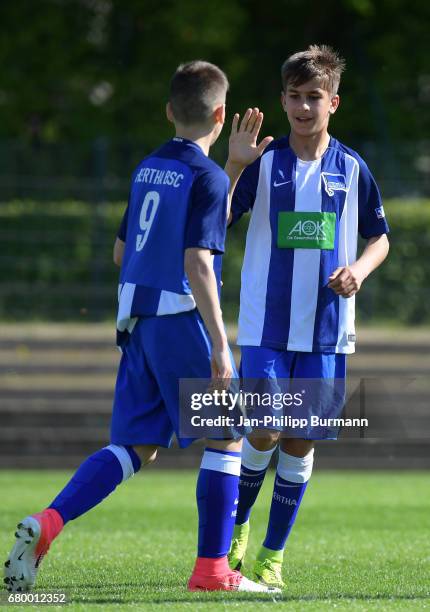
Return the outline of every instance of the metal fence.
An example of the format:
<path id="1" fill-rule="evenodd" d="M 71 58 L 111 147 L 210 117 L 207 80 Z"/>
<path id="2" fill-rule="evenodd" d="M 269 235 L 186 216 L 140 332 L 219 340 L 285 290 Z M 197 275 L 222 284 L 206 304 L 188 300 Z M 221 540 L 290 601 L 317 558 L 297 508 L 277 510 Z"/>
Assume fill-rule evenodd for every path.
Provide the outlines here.
<path id="1" fill-rule="evenodd" d="M 112 263 L 112 246 L 127 196 L 129 176 L 133 168 L 148 151 L 140 143 L 125 142 L 120 145 L 101 138 L 96 141 L 74 145 L 43 145 L 39 143 L 4 142 L 0 143 L 0 262 L 1 293 L 0 298 L 0 320 L 101 320 L 114 317 L 116 305 L 116 286 L 118 271 Z M 370 142 L 354 145 L 368 162 L 385 196 L 407 198 L 430 196 L 430 161 L 424 141 L 413 145 L 404 144 L 388 151 L 383 147 Z M 225 268 L 226 280 L 223 291 L 224 313 L 231 322 L 237 317 L 241 260 L 244 244 L 244 232 L 233 230 L 230 234 Z M 382 290 L 378 278 L 373 278 L 366 285 L 364 297 L 359 299 L 359 315 L 366 321 L 372 320 Z M 419 289 L 421 300 L 430 300 L 430 287 L 424 286 Z M 226 150 L 220 146 L 216 151 L 219 163 L 225 158 Z M 417 249 L 423 239 L 417 235 Z"/>
<path id="2" fill-rule="evenodd" d="M 16 198 L 33 198 L 41 200 L 76 199 L 87 201 L 116 201 L 126 198 L 129 176 L 138 162 L 154 148 L 152 144 L 125 140 L 118 144 L 101 137 L 91 142 L 50 144 L 38 142 L 0 141 L 0 202 Z M 398 143 L 357 142 L 349 143 L 366 161 L 376 178 L 384 197 L 430 197 L 430 140 Z M 225 136 L 213 151 L 213 158 L 223 166 L 227 155 L 227 141 Z"/>

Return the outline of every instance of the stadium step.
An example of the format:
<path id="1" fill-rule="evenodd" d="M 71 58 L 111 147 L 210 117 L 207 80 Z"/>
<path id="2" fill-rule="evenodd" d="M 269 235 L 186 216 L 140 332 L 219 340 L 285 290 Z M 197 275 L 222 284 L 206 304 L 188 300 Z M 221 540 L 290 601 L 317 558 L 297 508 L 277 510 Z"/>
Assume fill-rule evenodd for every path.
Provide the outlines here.
<path id="1" fill-rule="evenodd" d="M 115 346 L 113 325 L 92 325 L 0 325 L 0 467 L 73 467 L 87 455 L 108 442 L 110 417 L 116 370 L 120 355 Z M 348 363 L 350 385 L 362 378 L 381 381 L 372 387 L 373 398 L 378 408 L 378 418 L 382 436 L 378 439 L 357 439 L 357 432 L 351 437 L 346 430 L 339 442 L 320 442 L 318 467 L 333 468 L 369 468 L 430 467 L 427 441 L 421 437 L 429 434 L 428 421 L 429 384 L 422 383 L 430 380 L 430 333 L 419 330 L 388 332 L 377 330 L 363 330 L 358 333 L 359 341 L 357 353 Z M 195 444 L 185 452 L 175 448 L 161 453 L 154 467 L 197 466 L 201 452 L 201 444 Z M 408 425 L 399 437 L 399 424 L 394 417 L 408 415 Z M 395 395 L 377 389 L 395 388 Z M 360 411 L 359 402 L 353 409 Z"/>

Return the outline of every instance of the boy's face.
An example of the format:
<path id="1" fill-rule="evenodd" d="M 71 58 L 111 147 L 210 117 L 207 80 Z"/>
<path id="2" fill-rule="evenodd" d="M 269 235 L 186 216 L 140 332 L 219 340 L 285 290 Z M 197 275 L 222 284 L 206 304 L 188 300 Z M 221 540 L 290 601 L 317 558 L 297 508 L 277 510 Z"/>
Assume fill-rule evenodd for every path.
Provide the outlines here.
<path id="1" fill-rule="evenodd" d="M 316 78 L 298 86 L 288 85 L 286 92 L 282 92 L 281 99 L 282 106 L 287 114 L 292 131 L 298 135 L 303 136 L 311 136 L 326 131 L 330 117 L 336 110 L 339 104 L 339 96 L 330 93 L 321 87 L 321 84 Z"/>

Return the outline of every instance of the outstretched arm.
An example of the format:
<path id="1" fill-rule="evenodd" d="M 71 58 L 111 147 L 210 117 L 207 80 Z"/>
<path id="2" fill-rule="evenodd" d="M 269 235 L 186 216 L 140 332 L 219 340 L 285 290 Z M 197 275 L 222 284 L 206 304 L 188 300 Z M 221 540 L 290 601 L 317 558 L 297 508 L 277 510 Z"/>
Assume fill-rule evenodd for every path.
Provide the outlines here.
<path id="1" fill-rule="evenodd" d="M 372 272 L 384 261 L 388 254 L 389 248 L 389 243 L 386 233 L 382 235 L 370 238 L 367 243 L 362 255 L 354 263 L 349 266 L 337 268 L 330 276 L 328 285 L 336 294 L 346 298 L 351 297 L 360 290 L 362 283 L 367 277 Z"/>

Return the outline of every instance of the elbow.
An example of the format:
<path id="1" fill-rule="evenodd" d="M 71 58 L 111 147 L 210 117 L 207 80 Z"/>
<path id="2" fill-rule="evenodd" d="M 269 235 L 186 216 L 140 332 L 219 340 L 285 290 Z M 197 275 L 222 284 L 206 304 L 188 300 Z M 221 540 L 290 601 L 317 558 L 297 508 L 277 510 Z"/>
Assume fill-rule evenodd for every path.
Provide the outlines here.
<path id="1" fill-rule="evenodd" d="M 124 253 L 125 243 L 118 238 L 117 239 L 114 244 L 113 253 L 113 262 L 119 267 L 121 267 Z"/>
<path id="2" fill-rule="evenodd" d="M 387 234 L 385 234 L 385 259 L 388 256 L 390 248 L 390 245 L 389 240 Z"/>

